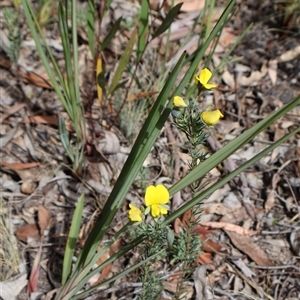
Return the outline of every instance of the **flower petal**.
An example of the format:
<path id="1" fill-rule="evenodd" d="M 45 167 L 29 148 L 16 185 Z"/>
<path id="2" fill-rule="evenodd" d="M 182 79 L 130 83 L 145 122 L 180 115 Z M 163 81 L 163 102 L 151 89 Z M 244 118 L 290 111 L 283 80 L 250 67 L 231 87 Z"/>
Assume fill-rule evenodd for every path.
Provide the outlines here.
<path id="1" fill-rule="evenodd" d="M 160 215 L 160 209 L 159 205 L 155 204 L 156 205 L 152 205 L 151 208 L 151 214 L 153 218 L 159 217 Z"/>
<path id="2" fill-rule="evenodd" d="M 168 211 L 164 206 L 160 205 L 159 204 L 160 211 L 160 215 L 163 215 L 168 213 Z"/>
<path id="3" fill-rule="evenodd" d="M 198 84 L 199 81 L 200 83 L 200 77 L 199 77 L 195 75 L 194 78 L 195 83 Z"/>
<path id="4" fill-rule="evenodd" d="M 212 75 L 212 73 L 206 68 L 202 70 L 201 69 L 199 76 L 199 80 L 202 85 L 203 85 L 207 84 L 210 79 Z"/>
<path id="5" fill-rule="evenodd" d="M 169 202 L 169 198 L 170 198 L 168 190 L 161 184 L 160 184 L 156 186 L 156 192 L 159 197 L 159 202 L 156 202 L 160 204 L 165 204 Z"/>
<path id="6" fill-rule="evenodd" d="M 218 123 L 219 119 L 224 117 L 220 110 L 215 110 L 213 111 L 206 111 L 202 112 L 201 116 L 202 120 L 206 125 L 211 126 L 216 125 L 214 124 Z"/>
<path id="7" fill-rule="evenodd" d="M 175 96 L 173 99 L 173 105 L 176 107 L 187 107 L 187 105 L 183 99 L 183 98 L 179 96 Z"/>
<path id="8" fill-rule="evenodd" d="M 156 204 L 164 204 L 168 203 L 169 199 L 169 193 L 167 189 L 161 184 L 160 184 L 155 187 L 156 186 L 151 185 L 148 187 L 147 187 L 145 195 L 145 202 L 146 206 L 148 206 Z"/>
<path id="9" fill-rule="evenodd" d="M 155 186 L 151 185 L 147 187 L 145 195 L 145 202 L 146 206 L 148 206 L 152 205 L 156 203 L 156 190 Z"/>
<path id="10" fill-rule="evenodd" d="M 142 221 L 142 213 L 140 209 L 131 204 L 129 204 L 130 210 L 128 212 L 128 218 L 131 220 L 129 221 L 140 222 Z"/>
<path id="11" fill-rule="evenodd" d="M 203 84 L 203 87 L 208 90 L 212 89 L 213 88 L 217 87 L 217 85 L 216 84 L 212 84 L 206 83 L 207 84 Z"/>

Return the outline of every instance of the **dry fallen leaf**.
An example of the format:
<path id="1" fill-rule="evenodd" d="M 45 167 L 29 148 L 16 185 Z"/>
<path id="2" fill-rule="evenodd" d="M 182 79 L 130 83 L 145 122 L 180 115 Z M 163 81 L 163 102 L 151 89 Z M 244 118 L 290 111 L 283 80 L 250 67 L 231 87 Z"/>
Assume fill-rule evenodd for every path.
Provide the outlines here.
<path id="1" fill-rule="evenodd" d="M 11 107 L 8 108 L 10 109 L 5 110 L 5 112 L 1 114 L 0 119 L 0 123 L 1 123 L 7 118 L 11 115 L 15 114 L 17 112 L 21 109 L 26 106 L 26 103 L 18 103 L 16 104 Z"/>
<path id="2" fill-rule="evenodd" d="M 184 3 L 183 4 L 181 8 L 181 11 L 189 12 L 194 11 L 192 12 L 199 10 L 203 9 L 203 8 L 205 4 L 205 0 L 175 0 L 174 6 L 180 3 Z M 168 1 L 171 6 L 172 2 L 172 1 L 170 0 Z"/>
<path id="3" fill-rule="evenodd" d="M 16 170 L 20 170 L 32 168 L 36 167 L 40 165 L 41 164 L 37 162 L 27 163 L 13 163 L 1 162 L 0 165 L 11 168 Z"/>
<path id="4" fill-rule="evenodd" d="M 183 215 L 182 218 L 182 225 L 186 228 L 189 226 L 187 225 L 191 223 L 189 222 L 195 222 L 195 215 L 193 213 L 192 209 L 187 210 Z"/>
<path id="5" fill-rule="evenodd" d="M 196 300 L 207 300 L 206 289 L 206 273 L 207 267 L 203 265 L 204 266 L 197 267 L 194 272 L 193 275 L 196 293 Z"/>
<path id="6" fill-rule="evenodd" d="M 249 256 L 257 265 L 262 266 L 269 266 L 273 265 L 273 264 L 267 255 L 258 245 L 253 242 L 249 236 L 243 236 L 234 232 L 229 231 L 225 230 L 227 234 L 230 238 L 235 247 L 239 249 L 241 251 Z"/>
<path id="7" fill-rule="evenodd" d="M 225 49 L 227 48 L 233 43 L 237 40 L 237 36 L 236 35 L 232 33 L 232 29 L 229 27 L 224 27 L 221 33 L 221 35 L 219 41 L 220 45 Z"/>
<path id="8" fill-rule="evenodd" d="M 21 74 L 20 75 L 27 81 L 39 87 L 48 88 L 48 89 L 52 89 L 52 87 L 47 75 L 48 74 L 39 75 L 33 72 L 26 72 L 20 71 Z"/>
<path id="9" fill-rule="evenodd" d="M 0 282 L 1 290 L 1 299 L 5 300 L 9 300 L 20 299 L 17 297 L 23 289 L 27 284 L 27 276 L 28 278 L 27 271 L 26 273 L 19 276 L 14 276 L 14 278 L 8 281 Z"/>
<path id="10" fill-rule="evenodd" d="M 268 212 L 274 207 L 275 201 L 275 192 L 272 188 L 272 190 L 268 191 L 267 199 L 264 205 L 264 207 L 266 211 L 267 212 Z"/>
<path id="11" fill-rule="evenodd" d="M 99 265 L 103 263 L 108 259 L 115 253 L 117 252 L 117 251 L 120 247 L 120 240 L 117 240 L 117 241 L 113 243 L 109 250 L 104 253 L 97 262 L 98 266 Z M 111 270 L 112 266 L 112 264 L 108 264 L 103 268 L 99 277 L 95 282 L 92 282 L 93 278 L 91 278 L 90 283 L 96 285 L 101 282 L 107 278 Z M 101 248 L 97 249 L 100 250 L 100 249 Z"/>
<path id="12" fill-rule="evenodd" d="M 158 93 L 157 91 L 149 91 L 147 92 L 143 92 L 132 95 L 129 96 L 126 101 L 130 102 L 131 101 L 137 100 L 141 98 L 145 98 L 150 97 Z"/>
<path id="13" fill-rule="evenodd" d="M 225 70 L 222 75 L 222 79 L 226 85 L 232 89 L 233 91 L 235 88 L 235 79 L 234 77 L 229 71 Z"/>
<path id="14" fill-rule="evenodd" d="M 98 141 L 97 145 L 97 149 L 100 153 L 109 154 L 115 154 L 119 152 L 120 148 L 120 143 L 119 139 L 116 135 L 115 133 L 106 130 L 105 133 L 105 138 L 102 139 Z"/>
<path id="15" fill-rule="evenodd" d="M 51 214 L 50 213 L 43 205 L 39 205 L 38 208 L 38 223 L 40 230 L 40 234 L 42 235 L 46 228 L 49 226 Z"/>
<path id="16" fill-rule="evenodd" d="M 273 86 L 275 86 L 277 81 L 277 73 L 278 63 L 276 59 L 272 59 L 274 60 L 270 60 L 268 64 L 269 66 L 268 70 L 268 74 L 271 80 Z"/>
<path id="17" fill-rule="evenodd" d="M 212 253 L 204 252 L 200 254 L 197 259 L 197 263 L 201 265 L 203 265 L 212 264 L 213 262 L 212 257 Z"/>
<path id="18" fill-rule="evenodd" d="M 58 117 L 54 116 L 41 116 L 37 115 L 35 116 L 31 116 L 33 117 L 26 118 L 22 120 L 22 123 L 34 123 L 47 124 L 51 125 L 58 126 Z"/>
<path id="19" fill-rule="evenodd" d="M 34 191 L 35 190 L 37 185 L 36 182 L 35 182 L 31 180 L 25 180 L 22 184 L 20 188 L 22 193 L 26 194 L 27 195 L 31 195 Z"/>
<path id="20" fill-rule="evenodd" d="M 200 238 L 202 243 L 201 245 L 201 249 L 206 252 L 211 253 L 217 253 L 221 251 L 221 246 L 217 243 L 214 242 L 204 235 L 199 235 Z"/>
<path id="21" fill-rule="evenodd" d="M 200 222 L 201 225 L 213 228 L 221 228 L 227 231 L 231 231 L 241 235 L 249 235 L 249 236 L 257 234 L 257 231 L 251 230 L 246 229 L 240 226 L 234 224 L 221 222 L 208 222 L 204 223 Z"/>
<path id="22" fill-rule="evenodd" d="M 244 86 L 255 86 L 264 78 L 268 71 L 268 66 L 267 68 L 266 63 L 264 63 L 261 69 L 261 71 L 253 71 L 249 77 L 247 77 L 243 75 L 240 74 L 242 73 L 238 73 L 237 77 L 237 81 L 239 85 Z"/>
<path id="23" fill-rule="evenodd" d="M 249 277 L 247 278 L 255 277 L 256 275 L 245 263 L 241 258 L 240 258 L 236 260 L 232 260 L 232 261 L 235 265 L 239 267 L 239 268 L 245 276 Z"/>
<path id="24" fill-rule="evenodd" d="M 203 214 L 211 214 L 226 215 L 232 212 L 233 210 L 233 209 L 227 206 L 226 206 L 222 203 L 214 203 L 204 206 L 203 207 Z"/>
<path id="25" fill-rule="evenodd" d="M 286 52 L 282 54 L 277 58 L 278 60 L 278 62 L 286 62 L 294 59 L 298 56 L 300 56 L 300 45 L 298 46 L 293 49 Z"/>
<path id="26" fill-rule="evenodd" d="M 38 239 L 40 236 L 40 232 L 38 227 L 34 224 L 27 224 L 17 229 L 16 234 L 17 238 L 22 241 L 26 243 L 27 243 L 27 239 L 30 238 Z"/>
<path id="27" fill-rule="evenodd" d="M 300 256 L 300 232 L 299 228 L 297 231 L 296 229 L 291 233 L 290 238 L 290 243 L 294 253 L 296 254 L 294 255 Z"/>

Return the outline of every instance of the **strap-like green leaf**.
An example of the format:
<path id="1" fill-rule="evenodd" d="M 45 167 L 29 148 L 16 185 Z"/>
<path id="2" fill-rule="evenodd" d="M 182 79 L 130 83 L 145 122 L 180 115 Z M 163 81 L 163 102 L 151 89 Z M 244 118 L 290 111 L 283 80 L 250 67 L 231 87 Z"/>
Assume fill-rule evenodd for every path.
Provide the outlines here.
<path id="1" fill-rule="evenodd" d="M 32 36 L 35 42 L 37 50 L 47 73 L 54 89 L 57 95 L 61 101 L 65 109 L 70 116 L 72 115 L 72 108 L 68 105 L 67 100 L 65 97 L 67 91 L 62 92 L 62 88 L 65 88 L 65 85 L 63 77 L 56 62 L 56 60 L 53 56 L 49 47 L 47 44 L 42 31 L 37 20 L 30 4 L 27 0 L 22 0 L 23 7 L 26 19 Z M 52 64 L 54 71 L 53 71 L 50 65 Z M 49 58 L 50 58 L 51 64 L 49 62 Z M 58 81 L 56 78 L 57 75 Z"/>
<path id="2" fill-rule="evenodd" d="M 64 119 L 63 118 L 59 118 L 59 128 L 60 138 L 63 146 L 69 157 L 74 163 L 75 159 L 70 143 L 69 138 L 69 134 L 66 128 Z"/>
<path id="3" fill-rule="evenodd" d="M 119 29 L 121 24 L 122 18 L 121 16 L 114 24 L 107 35 L 106 36 L 103 40 L 100 46 L 100 50 L 103 51 L 108 45 L 111 41 L 113 37 L 114 37 L 116 33 Z"/>
<path id="4" fill-rule="evenodd" d="M 180 9 L 183 4 L 184 3 L 180 3 L 178 4 L 172 8 L 166 16 L 162 23 L 154 33 L 152 37 L 152 39 L 156 38 L 157 37 L 169 28 L 180 10 Z"/>
<path id="5" fill-rule="evenodd" d="M 80 197 L 78 202 L 74 213 L 70 230 L 67 241 L 63 264 L 62 279 L 62 284 L 65 284 L 71 269 L 72 261 L 77 241 L 81 223 L 83 209 L 84 201 L 84 195 L 83 193 Z"/>
<path id="6" fill-rule="evenodd" d="M 88 38 L 88 42 L 93 59 L 95 55 L 94 37 L 95 39 L 95 5 L 94 0 L 88 0 L 88 6 L 87 19 L 87 23 L 88 33 L 87 31 Z"/>
<path id="7" fill-rule="evenodd" d="M 138 38 L 137 49 L 137 61 L 139 61 L 140 60 L 145 49 L 148 41 L 149 26 L 148 23 L 149 13 L 150 9 L 148 0 L 142 0 L 141 4 L 141 8 L 139 18 Z"/>
<path id="8" fill-rule="evenodd" d="M 136 30 L 134 30 L 131 35 L 130 39 L 128 43 L 120 60 L 112 81 L 111 85 L 108 90 L 110 94 L 114 92 L 118 85 L 122 76 L 122 74 L 126 68 L 130 58 L 135 41 L 136 37 Z"/>

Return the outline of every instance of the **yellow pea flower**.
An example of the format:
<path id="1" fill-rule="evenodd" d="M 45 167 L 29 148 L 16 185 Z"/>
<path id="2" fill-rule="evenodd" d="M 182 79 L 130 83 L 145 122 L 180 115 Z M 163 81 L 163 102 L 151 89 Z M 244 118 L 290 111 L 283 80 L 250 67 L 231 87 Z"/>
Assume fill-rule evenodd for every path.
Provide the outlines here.
<path id="1" fill-rule="evenodd" d="M 173 105 L 176 107 L 187 107 L 187 105 L 183 99 L 182 97 L 178 96 L 174 96 L 173 101 Z"/>
<path id="2" fill-rule="evenodd" d="M 131 204 L 129 204 L 130 210 L 128 212 L 128 217 L 130 221 L 139 222 L 141 222 L 143 220 L 142 217 L 142 213 L 140 209 L 135 206 Z"/>
<path id="3" fill-rule="evenodd" d="M 169 207 L 165 204 L 169 202 L 169 193 L 167 189 L 161 184 L 160 184 L 156 186 L 151 185 L 146 189 L 145 198 L 145 203 L 147 207 L 150 207 L 151 211 L 151 216 L 155 218 L 168 213 Z"/>
<path id="4" fill-rule="evenodd" d="M 195 76 L 194 79 L 197 85 L 200 83 L 206 90 L 209 90 L 216 87 L 218 85 L 214 84 L 209 84 L 208 82 L 212 76 L 212 73 L 206 68 L 202 70 L 201 70 L 199 74 L 199 76 Z"/>
<path id="5" fill-rule="evenodd" d="M 212 111 L 206 111 L 202 112 L 201 116 L 202 120 L 205 124 L 209 126 L 213 126 L 213 125 L 217 124 L 221 117 L 222 119 L 224 116 L 221 112 L 220 110 L 214 110 Z"/>

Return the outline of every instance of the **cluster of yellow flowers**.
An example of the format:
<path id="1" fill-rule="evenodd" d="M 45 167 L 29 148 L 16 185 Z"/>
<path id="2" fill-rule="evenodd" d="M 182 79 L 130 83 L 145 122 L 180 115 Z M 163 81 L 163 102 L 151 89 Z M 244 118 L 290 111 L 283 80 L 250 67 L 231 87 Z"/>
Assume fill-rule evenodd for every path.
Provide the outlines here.
<path id="1" fill-rule="evenodd" d="M 155 186 L 151 185 L 146 189 L 145 198 L 145 209 L 140 209 L 132 204 L 129 204 L 130 209 L 128 212 L 128 217 L 130 221 L 137 222 L 143 222 L 143 216 L 149 214 L 150 211 L 153 218 L 157 218 L 168 213 L 169 207 L 167 204 L 169 201 L 170 196 L 168 190 L 161 184 Z M 194 79 L 199 89 L 202 90 L 204 89 L 209 90 L 216 87 L 218 85 L 209 83 L 208 82 L 213 74 L 206 68 L 200 71 L 199 76 L 195 76 Z M 215 110 L 211 111 L 207 110 L 202 112 L 201 115 L 202 121 L 208 126 L 212 126 L 216 124 L 219 120 L 219 119 L 224 117 L 220 110 Z M 187 105 L 183 98 L 179 96 L 175 96 L 173 99 L 173 105 L 177 108 L 187 107 Z"/>
<path id="2" fill-rule="evenodd" d="M 216 87 L 218 85 L 208 83 L 212 75 L 212 73 L 206 68 L 202 70 L 201 70 L 199 74 L 199 76 L 195 76 L 194 79 L 196 83 L 199 88 L 209 90 Z M 203 122 L 208 126 L 212 126 L 216 124 L 220 119 L 224 117 L 220 110 L 213 110 L 211 111 L 206 111 L 202 112 L 201 117 Z M 183 98 L 179 96 L 175 96 L 173 99 L 173 105 L 178 108 L 183 107 L 187 107 L 187 105 Z"/>
<path id="3" fill-rule="evenodd" d="M 145 198 L 145 202 L 146 208 L 142 213 L 142 210 L 135 206 L 129 203 L 130 210 L 128 212 L 128 218 L 132 221 L 137 222 L 141 222 L 143 219 L 143 215 L 147 215 L 151 211 L 152 218 L 156 218 L 161 216 L 167 214 L 169 207 L 167 204 L 169 201 L 170 196 L 168 191 L 166 187 L 161 184 L 155 186 L 151 185 L 146 189 Z"/>

